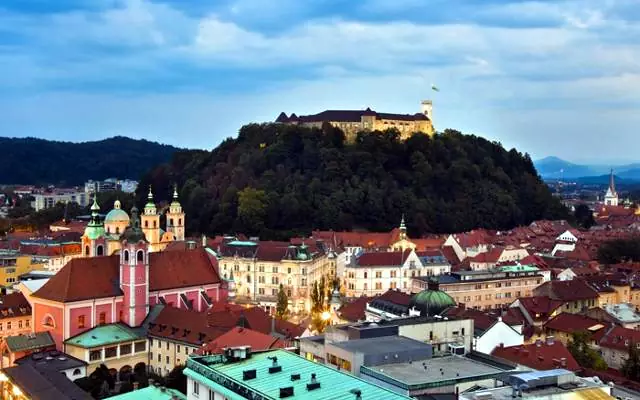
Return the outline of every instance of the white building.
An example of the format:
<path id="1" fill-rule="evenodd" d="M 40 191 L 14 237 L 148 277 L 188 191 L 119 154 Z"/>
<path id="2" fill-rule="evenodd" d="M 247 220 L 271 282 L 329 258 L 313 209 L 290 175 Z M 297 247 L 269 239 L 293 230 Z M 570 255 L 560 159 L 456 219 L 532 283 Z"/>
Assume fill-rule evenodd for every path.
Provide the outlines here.
<path id="1" fill-rule="evenodd" d="M 31 204 L 36 212 L 53 207 L 59 203 L 77 203 L 79 206 L 84 207 L 88 206 L 90 199 L 87 193 L 79 191 L 61 191 L 54 193 L 37 194 L 33 195 L 34 199 Z"/>
<path id="2" fill-rule="evenodd" d="M 433 276 L 445 274 L 450 272 L 451 266 L 439 250 L 417 252 L 411 248 L 403 251 L 383 252 L 371 252 L 363 253 L 353 260 L 351 264 L 345 265 L 343 279 L 343 284 L 345 288 L 347 297 L 357 297 L 363 295 L 372 296 L 381 294 L 390 289 L 397 289 L 407 292 L 411 291 L 411 278 L 419 276 Z"/>
<path id="3" fill-rule="evenodd" d="M 618 195 L 615 188 L 615 183 L 614 179 L 613 170 L 612 171 L 611 169 L 609 186 L 605 194 L 604 200 L 604 204 L 608 206 L 618 206 Z"/>
<path id="4" fill-rule="evenodd" d="M 500 316 L 498 320 L 486 330 L 480 331 L 476 328 L 476 335 L 474 335 L 474 350 L 487 354 L 490 354 L 497 347 L 501 345 L 506 347 L 520 345 L 524 344 L 524 338 L 523 334 L 519 332 L 504 322 Z"/>

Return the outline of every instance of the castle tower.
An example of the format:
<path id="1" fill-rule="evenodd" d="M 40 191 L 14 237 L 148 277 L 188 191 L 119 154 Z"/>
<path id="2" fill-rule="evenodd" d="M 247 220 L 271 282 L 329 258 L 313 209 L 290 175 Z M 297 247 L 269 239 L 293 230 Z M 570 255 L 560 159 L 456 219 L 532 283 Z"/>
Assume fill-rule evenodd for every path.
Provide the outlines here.
<path id="1" fill-rule="evenodd" d="M 99 215 L 100 208 L 95 197 L 91 209 L 91 218 L 85 230 L 81 240 L 82 242 L 82 255 L 85 257 L 89 257 L 102 256 L 106 254 L 106 241 L 104 225 Z"/>
<path id="2" fill-rule="evenodd" d="M 433 105 L 432 100 L 424 100 L 422 101 L 421 102 L 421 107 L 420 112 L 429 118 L 432 122 L 433 124 Z"/>
<path id="3" fill-rule="evenodd" d="M 123 293 L 123 322 L 132 327 L 139 326 L 147 315 L 149 310 L 149 245 L 141 228 L 137 208 L 134 206 L 131 211 L 130 225 L 127 227 L 122 235 L 122 239 L 120 255 L 120 286 Z"/>
<path id="4" fill-rule="evenodd" d="M 143 214 L 141 218 L 142 230 L 148 242 L 151 246 L 151 249 L 154 250 L 154 245 L 157 245 L 160 241 L 160 215 L 158 214 L 156 206 L 153 200 L 153 193 L 150 185 L 148 196 L 148 201 L 144 208 Z"/>
<path id="5" fill-rule="evenodd" d="M 174 187 L 173 196 L 173 200 L 166 215 L 166 231 L 173 233 L 175 240 L 180 241 L 184 241 L 185 235 L 185 215 L 181 206 L 178 199 L 177 187 Z"/>
<path id="6" fill-rule="evenodd" d="M 604 200 L 605 205 L 610 206 L 618 206 L 618 195 L 615 188 L 615 184 L 613 170 L 612 168 L 611 170 L 609 182 L 609 186 L 605 195 Z"/>

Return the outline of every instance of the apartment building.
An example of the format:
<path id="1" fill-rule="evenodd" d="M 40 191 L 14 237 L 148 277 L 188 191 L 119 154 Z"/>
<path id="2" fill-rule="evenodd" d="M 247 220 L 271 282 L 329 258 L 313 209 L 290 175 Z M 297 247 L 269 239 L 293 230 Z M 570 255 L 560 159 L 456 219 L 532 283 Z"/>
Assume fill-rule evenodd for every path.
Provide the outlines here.
<path id="1" fill-rule="evenodd" d="M 551 278 L 548 271 L 541 271 L 536 267 L 516 265 L 501 268 L 497 270 L 487 271 L 460 271 L 438 276 L 439 288 L 448 294 L 459 304 L 463 304 L 468 308 L 472 308 L 480 310 L 486 310 L 506 307 L 519 297 L 531 296 L 534 289 Z M 429 277 L 420 276 L 412 279 L 412 292 L 418 292 L 427 289 L 429 284 Z"/>
<path id="2" fill-rule="evenodd" d="M 59 189 L 51 193 L 41 193 L 33 195 L 34 199 L 31 204 L 36 212 L 45 209 L 54 207 L 57 203 L 76 203 L 82 207 L 89 206 L 90 196 L 83 191 L 78 191 L 74 189 L 66 190 Z"/>
<path id="3" fill-rule="evenodd" d="M 268 312 L 275 312 L 278 291 L 281 283 L 289 299 L 289 307 L 291 311 L 297 312 L 310 309 L 310 295 L 313 283 L 320 280 L 323 275 L 328 283 L 336 277 L 336 256 L 320 241 L 295 245 L 289 242 L 243 241 L 227 238 L 218 248 L 217 252 L 221 275 L 226 278 L 234 278 L 236 285 L 236 302 L 256 304 L 262 307 Z"/>

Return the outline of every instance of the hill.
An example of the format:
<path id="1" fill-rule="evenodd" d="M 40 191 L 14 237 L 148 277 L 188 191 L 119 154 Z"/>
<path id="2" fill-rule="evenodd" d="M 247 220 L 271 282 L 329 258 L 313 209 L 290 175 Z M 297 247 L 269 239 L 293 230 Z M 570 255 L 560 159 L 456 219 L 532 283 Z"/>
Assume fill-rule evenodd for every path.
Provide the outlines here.
<path id="1" fill-rule="evenodd" d="M 543 179 L 566 179 L 577 180 L 598 181 L 600 176 L 608 176 L 612 167 L 617 177 L 631 181 L 640 181 L 640 165 L 637 163 L 611 166 L 599 164 L 586 165 L 576 164 L 551 156 L 535 161 L 534 164 L 538 172 Z"/>
<path id="2" fill-rule="evenodd" d="M 250 124 L 241 128 L 238 139 L 228 139 L 212 151 L 179 151 L 170 163 L 157 167 L 143 178 L 137 197 L 138 204 L 144 204 L 147 184 L 153 184 L 156 198 L 167 201 L 174 181 L 179 185 L 181 202 L 187 213 L 187 230 L 191 233 L 217 234 L 235 232 L 258 234 L 263 238 L 278 238 L 319 229 L 349 230 L 354 229 L 387 230 L 397 226 L 405 213 L 410 234 L 463 231 L 475 228 L 509 228 L 541 218 L 565 218 L 566 211 L 539 178 L 529 157 L 514 150 L 506 151 L 497 143 L 449 130 L 432 138 L 419 134 L 402 143 L 397 131 L 358 134 L 355 144 L 346 144 L 341 130 L 326 126 L 321 130 L 275 124 Z"/>
<path id="3" fill-rule="evenodd" d="M 0 138 L 0 146 L 3 150 L 3 157 L 0 157 L 0 184 L 47 184 L 80 185 L 90 179 L 99 180 L 112 177 L 138 179 L 152 167 L 169 161 L 178 148 L 144 140 L 137 140 L 119 136 L 99 141 L 77 143 L 54 141 L 32 138 Z"/>

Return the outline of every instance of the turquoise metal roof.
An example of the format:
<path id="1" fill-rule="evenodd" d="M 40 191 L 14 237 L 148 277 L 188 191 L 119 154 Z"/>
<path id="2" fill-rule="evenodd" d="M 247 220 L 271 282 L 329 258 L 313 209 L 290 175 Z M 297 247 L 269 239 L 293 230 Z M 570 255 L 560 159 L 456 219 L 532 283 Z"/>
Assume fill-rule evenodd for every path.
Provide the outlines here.
<path id="1" fill-rule="evenodd" d="M 250 241 L 243 241 L 235 240 L 230 242 L 229 241 L 228 245 L 233 246 L 256 246 L 257 244 L 256 242 Z"/>
<path id="2" fill-rule="evenodd" d="M 345 399 L 356 398 L 351 390 L 360 390 L 363 399 L 372 400 L 406 400 L 410 398 L 380 387 L 351 375 L 306 359 L 295 354 L 284 350 L 265 351 L 252 354 L 248 359 L 235 362 L 226 362 L 225 356 L 217 355 L 191 358 L 187 360 L 187 369 L 183 372 L 188 376 L 222 393 L 230 399 L 245 399 L 239 392 L 241 387 L 254 393 L 256 398 L 273 399 L 280 399 L 280 388 L 294 387 L 294 395 L 287 399 L 319 400 L 324 399 Z M 306 386 L 310 381 L 312 372 L 316 375 L 316 379 L 321 385 L 319 389 L 308 391 Z M 269 358 L 276 356 L 278 365 L 282 367 L 282 372 L 271 373 L 267 372 L 274 362 Z M 247 381 L 243 380 L 243 371 L 256 368 L 256 378 Z M 300 374 L 300 380 L 291 381 L 291 374 Z"/>
<path id="3" fill-rule="evenodd" d="M 134 341 L 147 338 L 143 335 L 138 333 L 132 329 L 120 324 L 114 324 L 102 325 L 70 338 L 65 341 L 65 344 L 85 348 L 90 348 L 99 347 L 111 344 Z"/>
<path id="4" fill-rule="evenodd" d="M 109 222 L 128 222 L 131 220 L 130 219 L 127 213 L 123 210 L 118 208 L 114 208 L 106 214 L 104 221 L 104 222 L 108 223 Z"/>
<path id="5" fill-rule="evenodd" d="M 179 400 L 185 400 L 188 398 L 176 389 L 163 388 L 152 386 L 148 386 L 148 387 L 123 394 L 110 397 L 110 399 L 119 400 L 170 400 L 174 399 Z"/>
<path id="6" fill-rule="evenodd" d="M 506 266 L 500 267 L 500 271 L 503 272 L 532 272 L 539 271 L 539 268 L 533 265 L 508 265 L 510 266 Z"/>

